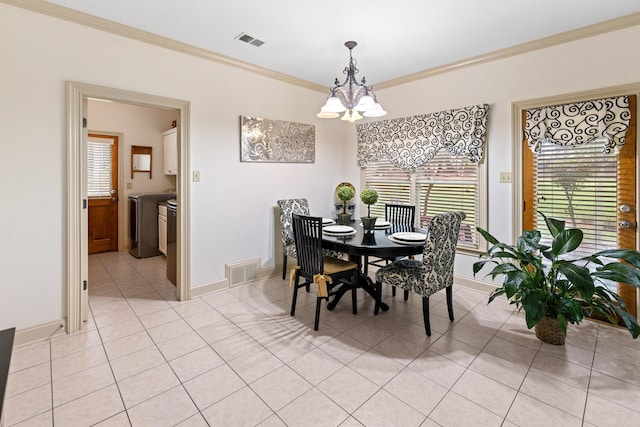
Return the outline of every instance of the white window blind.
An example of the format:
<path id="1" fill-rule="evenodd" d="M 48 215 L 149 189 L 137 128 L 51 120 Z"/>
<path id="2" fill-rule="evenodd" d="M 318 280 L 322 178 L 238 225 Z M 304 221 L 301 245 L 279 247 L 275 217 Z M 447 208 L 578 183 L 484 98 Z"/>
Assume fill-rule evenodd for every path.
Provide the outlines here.
<path id="1" fill-rule="evenodd" d="M 454 156 L 442 149 L 432 160 L 413 172 L 398 168 L 386 160 L 371 162 L 364 168 L 365 187 L 375 189 L 379 194 L 379 201 L 370 208 L 374 216 L 384 217 L 384 203 L 403 203 L 416 205 L 416 218 L 420 227 L 426 228 L 431 218 L 437 214 L 459 210 L 464 211 L 467 216 L 462 225 L 459 240 L 459 247 L 478 249 L 476 228 L 478 224 L 479 201 L 478 190 L 479 168 L 477 163 L 472 163 L 465 157 Z"/>
<path id="2" fill-rule="evenodd" d="M 581 228 L 584 233 L 584 239 L 578 251 L 575 252 L 576 256 L 584 256 L 598 250 L 617 248 L 617 158 L 615 153 L 605 154 L 602 149 L 606 141 L 602 139 L 590 143 L 571 147 L 566 147 L 546 142 L 542 143 L 539 151 L 535 153 L 534 172 L 535 179 L 534 194 L 535 211 L 540 211 L 549 217 L 565 219 L 567 228 Z M 543 237 L 550 240 L 544 220 L 540 215 L 536 215 L 536 227 L 543 232 Z"/>
<path id="3" fill-rule="evenodd" d="M 87 154 L 88 188 L 88 197 L 106 197 L 111 196 L 112 184 L 112 152 L 113 140 L 106 140 L 92 139 L 88 141 Z"/>
<path id="4" fill-rule="evenodd" d="M 432 217 L 439 214 L 454 211 L 464 211 L 467 217 L 462 221 L 459 239 L 459 245 L 477 248 L 477 235 L 476 230 L 478 214 L 478 163 L 471 163 L 467 157 L 454 156 L 445 151 L 440 151 L 431 161 L 417 170 L 418 193 L 420 204 L 420 226 L 426 228 Z"/>

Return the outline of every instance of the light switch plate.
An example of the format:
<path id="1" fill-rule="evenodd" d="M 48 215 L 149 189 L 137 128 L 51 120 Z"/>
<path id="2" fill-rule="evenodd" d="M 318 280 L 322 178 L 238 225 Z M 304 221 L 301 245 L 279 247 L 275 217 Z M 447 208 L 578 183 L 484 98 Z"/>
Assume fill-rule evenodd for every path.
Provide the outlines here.
<path id="1" fill-rule="evenodd" d="M 500 172 L 500 183 L 511 183 L 512 181 L 512 176 L 511 172 Z"/>
<path id="2" fill-rule="evenodd" d="M 193 182 L 200 182 L 200 171 L 195 171 L 194 169 L 193 174 Z"/>

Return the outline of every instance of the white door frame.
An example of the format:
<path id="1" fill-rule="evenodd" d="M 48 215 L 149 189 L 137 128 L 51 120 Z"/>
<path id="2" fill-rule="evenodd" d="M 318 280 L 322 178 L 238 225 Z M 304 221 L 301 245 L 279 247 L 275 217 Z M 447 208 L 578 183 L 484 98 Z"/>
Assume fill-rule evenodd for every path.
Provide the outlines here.
<path id="1" fill-rule="evenodd" d="M 86 150 L 83 135 L 83 120 L 86 116 L 86 98 L 97 98 L 138 105 L 176 110 L 178 114 L 178 172 L 176 176 L 177 195 L 179 208 L 177 222 L 177 296 L 180 301 L 191 299 L 190 278 L 190 252 L 190 237 L 189 222 L 190 190 L 188 178 L 190 168 L 189 155 L 189 139 L 190 103 L 187 101 L 69 81 L 67 85 L 67 257 L 67 271 L 66 320 L 67 334 L 82 329 L 82 312 L 83 282 L 88 280 L 88 254 L 87 239 L 82 237 L 88 234 L 86 218 L 87 212 L 83 205 L 87 199 L 85 183 L 87 179 L 84 154 Z"/>

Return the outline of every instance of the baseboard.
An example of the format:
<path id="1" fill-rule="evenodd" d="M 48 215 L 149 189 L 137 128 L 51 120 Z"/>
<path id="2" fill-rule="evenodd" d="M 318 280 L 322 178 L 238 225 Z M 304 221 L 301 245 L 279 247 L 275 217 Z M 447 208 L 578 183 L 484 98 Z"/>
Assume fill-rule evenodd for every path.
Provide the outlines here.
<path id="1" fill-rule="evenodd" d="M 229 282 L 227 278 L 195 287 L 191 287 L 191 298 L 197 297 L 229 288 Z"/>
<path id="2" fill-rule="evenodd" d="M 14 342 L 14 346 L 19 346 L 47 339 L 57 335 L 61 335 L 66 333 L 65 322 L 63 319 L 58 321 L 52 322 L 16 331 Z"/>
<path id="3" fill-rule="evenodd" d="M 462 286 L 489 294 L 495 290 L 497 286 L 473 279 L 468 278 L 460 276 L 454 276 L 454 284 Z"/>

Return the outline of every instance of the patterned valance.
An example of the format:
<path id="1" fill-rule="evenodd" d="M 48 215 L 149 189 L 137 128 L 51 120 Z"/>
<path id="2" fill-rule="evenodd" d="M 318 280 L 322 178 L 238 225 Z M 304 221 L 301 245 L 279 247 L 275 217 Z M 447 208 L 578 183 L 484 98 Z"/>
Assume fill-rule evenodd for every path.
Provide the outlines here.
<path id="1" fill-rule="evenodd" d="M 527 138 L 529 148 L 533 151 L 539 151 L 542 141 L 565 146 L 574 146 L 584 144 L 603 137 L 607 139 L 603 152 L 609 153 L 613 150 L 617 151 L 624 145 L 626 132 L 629 125 L 630 117 L 629 100 L 627 96 L 603 99 L 526 110 L 525 138 Z"/>
<path id="2" fill-rule="evenodd" d="M 442 148 L 455 156 L 467 156 L 473 163 L 482 160 L 486 137 L 488 105 L 484 104 L 411 117 L 357 124 L 358 162 L 361 167 L 372 161 L 387 159 L 393 164 L 403 169 L 415 169 L 430 161 Z"/>

